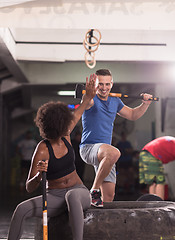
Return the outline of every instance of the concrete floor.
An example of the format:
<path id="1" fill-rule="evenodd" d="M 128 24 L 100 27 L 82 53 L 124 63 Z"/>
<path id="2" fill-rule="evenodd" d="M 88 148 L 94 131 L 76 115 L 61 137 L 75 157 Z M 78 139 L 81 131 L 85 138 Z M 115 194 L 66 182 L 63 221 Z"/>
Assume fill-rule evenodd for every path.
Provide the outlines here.
<path id="1" fill-rule="evenodd" d="M 32 195 L 27 193 L 26 191 L 20 192 L 19 189 L 15 188 L 10 188 L 12 189 L 8 189 L 8 191 L 3 191 L 3 194 L 1 195 L 0 214 L 0 240 L 3 239 L 7 239 L 7 236 L 11 218 L 17 204 L 27 199 L 36 195 L 38 193 L 36 193 Z M 31 239 L 29 240 L 34 239 L 35 227 L 36 218 L 32 218 L 31 219 L 27 219 L 24 227 L 24 231 L 21 239 L 26 240 Z"/>

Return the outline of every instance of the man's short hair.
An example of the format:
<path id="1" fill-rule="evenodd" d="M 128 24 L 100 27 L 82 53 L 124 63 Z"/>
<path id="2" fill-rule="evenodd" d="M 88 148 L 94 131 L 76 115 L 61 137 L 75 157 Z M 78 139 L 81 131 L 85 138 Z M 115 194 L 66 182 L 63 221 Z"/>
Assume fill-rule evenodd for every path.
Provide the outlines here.
<path id="1" fill-rule="evenodd" d="M 96 75 L 99 76 L 99 75 L 104 76 L 112 76 L 112 75 L 110 71 L 111 70 L 105 69 L 100 69 L 96 71 Z"/>

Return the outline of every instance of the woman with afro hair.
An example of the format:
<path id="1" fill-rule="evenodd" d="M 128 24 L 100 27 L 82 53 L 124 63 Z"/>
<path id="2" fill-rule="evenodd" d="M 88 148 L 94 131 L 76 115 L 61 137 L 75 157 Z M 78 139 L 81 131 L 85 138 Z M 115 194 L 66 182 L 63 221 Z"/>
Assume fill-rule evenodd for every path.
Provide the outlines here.
<path id="1" fill-rule="evenodd" d="M 37 127 L 39 128 L 40 134 L 43 139 L 38 144 L 33 155 L 31 165 L 26 183 L 26 190 L 30 193 L 37 189 L 42 179 L 42 171 L 46 172 L 47 183 L 48 187 L 47 192 L 47 211 L 48 217 L 58 216 L 63 211 L 68 210 L 70 224 L 74 240 L 82 240 L 83 236 L 84 218 L 83 211 L 89 208 L 91 204 L 91 199 L 89 191 L 83 184 L 76 171 L 74 162 L 75 158 L 73 148 L 71 144 L 70 134 L 81 117 L 84 111 L 88 106 L 91 99 L 96 95 L 96 88 L 95 86 L 96 76 L 91 74 L 89 81 L 86 77 L 86 92 L 79 107 L 73 112 L 67 107 L 67 105 L 61 102 L 49 102 L 43 105 L 38 109 L 35 121 Z M 26 218 L 33 217 L 42 217 L 42 195 L 26 200 L 18 205 L 15 210 L 12 217 L 8 236 L 8 240 L 19 240 L 23 231 L 24 221 Z"/>

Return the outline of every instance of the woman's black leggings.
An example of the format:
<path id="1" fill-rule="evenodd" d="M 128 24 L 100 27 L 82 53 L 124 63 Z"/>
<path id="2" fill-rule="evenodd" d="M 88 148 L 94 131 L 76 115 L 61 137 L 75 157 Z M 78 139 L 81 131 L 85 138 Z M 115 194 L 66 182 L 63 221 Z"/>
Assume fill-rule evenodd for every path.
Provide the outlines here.
<path id="1" fill-rule="evenodd" d="M 76 186 L 64 189 L 53 189 L 48 191 L 47 196 L 47 211 L 48 217 L 52 217 L 57 216 L 67 208 L 68 209 L 70 224 L 72 229 L 73 239 L 76 240 L 82 240 L 83 238 L 84 216 L 83 211 L 89 208 L 91 203 L 91 199 L 90 194 L 87 188 L 83 185 L 76 185 Z M 7 240 L 19 240 L 23 232 L 23 228 L 25 219 L 31 217 L 38 217 L 42 218 L 42 196 L 38 196 L 25 201 L 19 204 L 16 208 L 14 212 L 12 217 Z"/>

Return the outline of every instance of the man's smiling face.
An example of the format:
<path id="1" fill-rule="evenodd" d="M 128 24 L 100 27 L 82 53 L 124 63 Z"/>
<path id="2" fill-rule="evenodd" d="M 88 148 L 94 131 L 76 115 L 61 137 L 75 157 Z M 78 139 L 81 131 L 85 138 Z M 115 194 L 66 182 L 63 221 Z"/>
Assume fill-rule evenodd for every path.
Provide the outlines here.
<path id="1" fill-rule="evenodd" d="M 99 98 L 103 100 L 107 100 L 109 94 L 113 85 L 112 76 L 106 76 L 98 75 L 97 78 L 97 94 Z"/>

